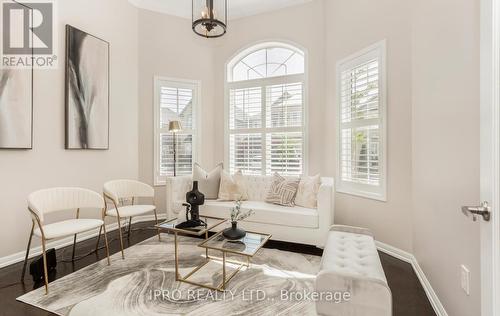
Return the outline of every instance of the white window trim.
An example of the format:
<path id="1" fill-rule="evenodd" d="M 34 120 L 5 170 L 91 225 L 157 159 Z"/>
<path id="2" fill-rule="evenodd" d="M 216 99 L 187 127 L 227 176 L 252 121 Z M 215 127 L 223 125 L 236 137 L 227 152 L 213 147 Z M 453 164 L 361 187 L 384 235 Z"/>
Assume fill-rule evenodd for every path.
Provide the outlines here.
<path id="1" fill-rule="evenodd" d="M 153 137 L 154 141 L 154 163 L 153 172 L 154 186 L 164 186 L 166 183 L 167 176 L 161 176 L 159 168 L 160 164 L 160 134 L 163 133 L 168 132 L 168 128 L 160 128 L 160 86 L 166 83 L 173 87 L 180 88 L 193 88 L 194 92 L 193 105 L 193 117 L 195 124 L 193 136 L 193 162 L 198 161 L 199 157 L 201 140 L 200 131 L 202 127 L 200 114 L 201 100 L 201 81 L 197 80 L 183 79 L 159 76 L 154 76 L 154 100 L 153 105 L 154 109 L 154 113 L 153 117 L 154 121 Z"/>
<path id="2" fill-rule="evenodd" d="M 387 163 L 388 159 L 387 154 L 387 74 L 386 51 L 386 40 L 382 40 L 343 59 L 337 62 L 336 69 L 336 112 L 337 122 L 336 134 L 337 164 L 336 169 L 337 173 L 336 182 L 336 192 L 387 202 Z M 352 67 L 363 62 L 365 60 L 372 59 L 375 55 L 379 60 L 379 91 L 380 135 L 381 140 L 380 145 L 382 147 L 380 151 L 381 155 L 380 164 L 380 186 L 375 186 L 345 181 L 342 180 L 341 169 L 341 116 L 341 82 L 340 78 L 343 69 Z"/>
<path id="3" fill-rule="evenodd" d="M 307 49 L 297 44 L 290 42 L 285 42 L 278 40 L 271 40 L 267 41 L 262 41 L 248 46 L 242 49 L 232 56 L 225 64 L 224 75 L 225 73 L 224 84 L 224 164 L 229 171 L 230 163 L 229 140 L 231 135 L 229 123 L 229 93 L 230 89 L 260 86 L 287 83 L 302 82 L 303 86 L 303 123 L 302 127 L 303 141 L 302 175 L 308 175 L 309 167 L 309 148 L 308 139 L 309 133 L 308 129 L 309 123 L 309 113 L 308 109 L 309 99 L 309 72 L 308 53 Z M 282 47 L 295 50 L 299 49 L 304 54 L 304 74 L 294 74 L 286 76 L 282 76 L 231 82 L 230 80 L 232 68 L 240 59 L 253 52 L 267 47 Z M 265 161 L 260 175 L 266 175 L 266 165 Z M 257 133 L 261 133 L 261 129 L 251 129 Z M 263 158 L 266 154 L 263 141 Z M 265 125 L 265 116 L 262 121 Z"/>

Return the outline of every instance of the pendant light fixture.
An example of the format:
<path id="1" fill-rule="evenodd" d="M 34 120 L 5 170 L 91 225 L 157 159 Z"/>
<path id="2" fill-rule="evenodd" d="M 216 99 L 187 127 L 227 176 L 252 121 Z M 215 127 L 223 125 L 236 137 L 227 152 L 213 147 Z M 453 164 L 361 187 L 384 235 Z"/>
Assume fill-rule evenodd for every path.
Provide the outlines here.
<path id="1" fill-rule="evenodd" d="M 210 38 L 222 37 L 226 32 L 227 22 L 227 0 L 192 0 L 192 28 L 195 33 L 203 37 Z"/>

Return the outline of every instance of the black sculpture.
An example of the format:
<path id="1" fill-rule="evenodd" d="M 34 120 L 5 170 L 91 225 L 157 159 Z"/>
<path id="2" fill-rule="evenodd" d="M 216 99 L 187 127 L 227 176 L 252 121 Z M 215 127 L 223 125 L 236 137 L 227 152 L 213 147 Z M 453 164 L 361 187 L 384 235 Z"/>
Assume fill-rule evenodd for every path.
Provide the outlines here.
<path id="1" fill-rule="evenodd" d="M 192 228 L 202 226 L 206 226 L 205 222 L 199 218 L 199 206 L 204 204 L 204 195 L 198 189 L 198 181 L 194 181 L 192 190 L 186 193 L 186 202 L 188 203 L 183 203 L 183 206 L 186 206 L 186 221 L 178 224 L 176 227 L 181 229 Z"/>

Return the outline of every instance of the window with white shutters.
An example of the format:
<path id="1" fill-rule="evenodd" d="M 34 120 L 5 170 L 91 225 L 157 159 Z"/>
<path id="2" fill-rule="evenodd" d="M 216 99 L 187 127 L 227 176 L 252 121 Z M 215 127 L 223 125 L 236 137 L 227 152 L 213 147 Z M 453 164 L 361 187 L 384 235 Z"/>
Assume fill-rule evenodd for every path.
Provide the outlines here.
<path id="1" fill-rule="evenodd" d="M 247 51 L 230 62 L 228 66 L 227 101 L 227 119 L 226 131 L 227 143 L 226 148 L 228 163 L 231 173 L 240 170 L 246 174 L 273 174 L 277 172 L 284 175 L 301 175 L 304 171 L 304 160 L 305 144 L 304 133 L 305 127 L 304 72 L 305 66 L 303 53 L 297 48 L 282 44 L 272 43 L 266 45 L 262 44 Z"/>
<path id="2" fill-rule="evenodd" d="M 339 108 L 338 119 L 338 158 L 337 191 L 382 200 L 386 200 L 386 104 L 385 93 L 386 89 L 385 66 L 385 42 L 380 42 L 338 63 L 337 68 L 338 103 Z"/>
<path id="3" fill-rule="evenodd" d="M 164 185 L 166 177 L 174 175 L 174 168 L 175 166 L 177 175 L 187 175 L 192 173 L 192 167 L 196 151 L 196 117 L 199 83 L 192 81 L 159 78 L 155 78 L 155 178 L 155 185 Z M 168 126 L 170 121 L 180 121 L 182 130 L 174 135 L 174 134 L 168 131 Z M 174 167 L 174 145 L 175 143 L 176 163 Z"/>

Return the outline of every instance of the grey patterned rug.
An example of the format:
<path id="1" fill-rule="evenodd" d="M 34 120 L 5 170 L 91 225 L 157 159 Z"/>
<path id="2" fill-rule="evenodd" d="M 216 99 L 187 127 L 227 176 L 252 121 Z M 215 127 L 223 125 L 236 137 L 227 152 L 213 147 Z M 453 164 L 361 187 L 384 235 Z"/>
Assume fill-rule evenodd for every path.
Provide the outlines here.
<path id="1" fill-rule="evenodd" d="M 53 282 L 49 286 L 49 295 L 45 295 L 43 286 L 16 299 L 56 314 L 77 316 L 86 315 L 223 315 L 315 315 L 315 305 L 313 301 L 301 299 L 302 294 L 313 291 L 315 276 L 318 272 L 320 257 L 269 249 L 261 249 L 252 260 L 250 268 L 242 270 L 229 282 L 226 292 L 211 291 L 175 281 L 174 272 L 174 251 L 173 236 L 163 234 L 161 243 L 154 237 L 125 250 L 125 260 L 121 259 L 120 252 L 112 256 L 110 266 L 103 260 Z M 181 274 L 185 275 L 203 261 L 204 249 L 197 247 L 201 240 L 187 237 L 181 237 L 179 246 Z M 193 275 L 195 281 L 214 285 L 218 285 L 221 279 L 222 267 L 220 263 L 214 261 Z M 210 255 L 219 256 L 214 250 Z"/>

